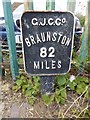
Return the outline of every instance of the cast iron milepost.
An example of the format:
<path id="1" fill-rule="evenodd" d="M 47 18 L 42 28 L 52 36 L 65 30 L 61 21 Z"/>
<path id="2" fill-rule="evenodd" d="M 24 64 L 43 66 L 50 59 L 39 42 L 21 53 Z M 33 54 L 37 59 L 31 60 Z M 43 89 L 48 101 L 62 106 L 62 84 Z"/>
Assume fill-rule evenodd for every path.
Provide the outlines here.
<path id="1" fill-rule="evenodd" d="M 24 60 L 25 71 L 32 76 L 41 76 L 41 94 L 52 94 L 54 90 L 54 76 L 67 73 L 70 69 L 70 65 L 72 54 L 73 41 L 74 31 L 74 16 L 69 12 L 55 12 L 49 11 L 45 12 L 37 11 L 39 12 L 32 11 L 28 11 L 23 14 L 21 19 L 22 29 L 23 46 L 23 50 Z"/>

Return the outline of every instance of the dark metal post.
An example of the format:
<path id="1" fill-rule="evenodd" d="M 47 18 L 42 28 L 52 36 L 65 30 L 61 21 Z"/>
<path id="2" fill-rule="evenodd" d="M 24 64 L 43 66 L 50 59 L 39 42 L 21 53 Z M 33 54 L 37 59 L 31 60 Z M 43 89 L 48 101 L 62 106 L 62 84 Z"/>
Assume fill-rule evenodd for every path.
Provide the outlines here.
<path id="1" fill-rule="evenodd" d="M 54 91 L 54 84 L 55 76 L 42 76 L 40 77 L 41 89 L 41 94 L 51 95 Z M 46 10 L 55 10 L 55 0 L 47 0 L 46 3 Z"/>
<path id="2" fill-rule="evenodd" d="M 43 76 L 40 78 L 41 86 L 41 94 L 44 94 L 49 95 L 53 94 L 54 90 L 54 82 L 55 76 Z"/>

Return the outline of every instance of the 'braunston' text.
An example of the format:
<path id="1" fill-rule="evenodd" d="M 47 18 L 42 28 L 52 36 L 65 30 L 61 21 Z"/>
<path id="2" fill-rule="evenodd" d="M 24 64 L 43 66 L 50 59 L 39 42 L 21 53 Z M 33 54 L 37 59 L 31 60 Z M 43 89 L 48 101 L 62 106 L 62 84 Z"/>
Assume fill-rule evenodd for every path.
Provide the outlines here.
<path id="1" fill-rule="evenodd" d="M 42 43 L 47 42 L 56 42 L 62 45 L 69 46 L 70 43 L 72 38 L 71 39 L 71 34 L 70 32 L 68 36 L 70 37 L 68 37 L 61 32 L 60 33 L 56 32 L 50 33 L 52 32 L 45 32 L 47 33 L 42 32 L 39 34 L 35 33 L 35 35 L 30 35 L 30 34 L 25 38 L 25 42 L 28 47 L 32 47 L 30 46 L 34 45 L 44 42 Z"/>

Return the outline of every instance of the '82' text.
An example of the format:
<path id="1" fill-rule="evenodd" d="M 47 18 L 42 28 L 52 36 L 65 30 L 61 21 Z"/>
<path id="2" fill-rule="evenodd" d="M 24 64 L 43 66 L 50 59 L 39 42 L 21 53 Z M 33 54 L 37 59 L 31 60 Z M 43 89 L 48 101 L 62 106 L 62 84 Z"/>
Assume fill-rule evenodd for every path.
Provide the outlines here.
<path id="1" fill-rule="evenodd" d="M 40 50 L 40 57 L 43 58 L 49 57 L 50 58 L 54 58 L 55 56 L 55 48 L 53 47 L 49 47 L 48 49 L 45 47 L 41 47 Z"/>

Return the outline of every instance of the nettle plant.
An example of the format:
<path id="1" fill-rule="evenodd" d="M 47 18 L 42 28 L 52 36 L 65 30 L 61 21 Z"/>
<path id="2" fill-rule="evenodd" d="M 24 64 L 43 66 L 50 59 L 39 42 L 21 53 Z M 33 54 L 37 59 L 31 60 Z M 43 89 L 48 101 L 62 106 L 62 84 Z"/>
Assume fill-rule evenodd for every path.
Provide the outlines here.
<path id="1" fill-rule="evenodd" d="M 89 85 L 89 81 L 87 77 L 79 76 L 75 77 L 74 80 L 70 80 L 70 76 L 72 76 L 68 73 L 69 74 L 58 76 L 56 76 L 55 81 L 55 92 L 51 95 L 49 95 L 49 96 L 45 94 L 43 95 L 42 96 L 43 101 L 44 101 L 47 106 L 51 104 L 53 102 L 64 104 L 67 99 L 68 90 L 69 91 L 71 90 L 75 92 L 79 95 L 83 94 L 82 95 L 83 97 L 90 98 L 90 96 L 88 92 Z M 19 78 L 18 76 L 15 84 L 13 87 L 13 91 L 14 90 L 17 92 L 21 90 L 22 94 L 24 94 L 28 100 L 29 103 L 33 105 L 34 103 L 40 95 L 40 77 L 37 76 L 31 77 L 30 78 L 24 75 L 20 75 Z"/>

